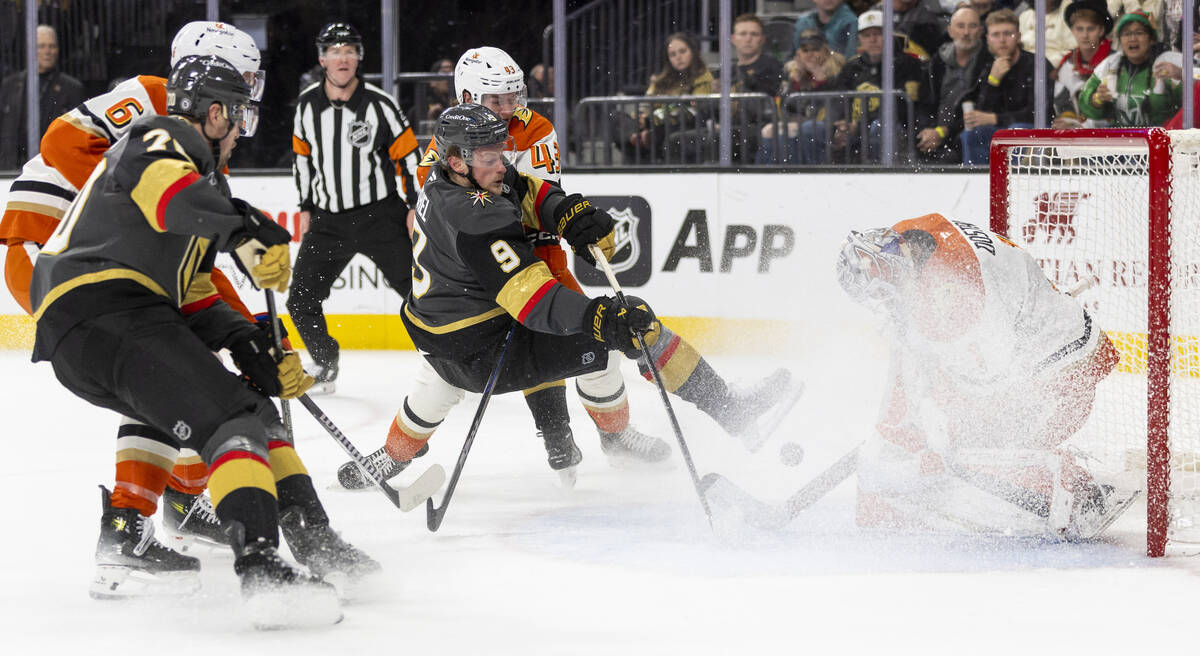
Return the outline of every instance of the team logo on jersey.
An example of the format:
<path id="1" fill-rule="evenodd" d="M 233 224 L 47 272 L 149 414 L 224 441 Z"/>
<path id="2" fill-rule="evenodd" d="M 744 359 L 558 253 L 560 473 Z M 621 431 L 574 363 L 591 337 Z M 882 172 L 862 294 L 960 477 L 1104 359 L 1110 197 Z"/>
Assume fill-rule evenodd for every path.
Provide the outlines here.
<path id="1" fill-rule="evenodd" d="M 356 148 L 366 148 L 372 143 L 374 134 L 374 127 L 369 122 L 357 120 L 351 123 L 346 135 L 346 141 L 352 146 Z"/>
<path id="2" fill-rule="evenodd" d="M 190 426 L 182 420 L 178 420 L 173 429 L 174 435 L 181 441 L 187 441 L 191 436 L 192 430 Z"/>
<path id="3" fill-rule="evenodd" d="M 528 107 L 520 106 L 513 111 L 513 118 L 515 118 L 519 121 L 527 128 L 532 118 L 532 112 Z"/>
<path id="4" fill-rule="evenodd" d="M 472 206 L 478 205 L 482 206 L 486 206 L 487 203 L 495 203 L 494 199 L 492 199 L 487 191 L 481 190 L 475 190 L 477 191 L 467 192 L 467 196 L 472 200 Z"/>
<path id="5" fill-rule="evenodd" d="M 651 209 L 643 197 L 589 197 L 596 207 L 605 209 L 614 220 L 614 252 L 609 261 L 621 285 L 633 287 L 645 285 L 649 280 L 652 268 L 651 237 Z M 607 284 L 607 279 L 603 274 L 580 259 L 575 258 L 575 273 L 580 283 L 585 285 L 602 286 Z"/>
<path id="6" fill-rule="evenodd" d="M 1034 198 L 1035 213 L 1033 218 L 1022 228 L 1023 236 L 1026 244 L 1035 244 L 1040 236 L 1042 244 L 1071 244 L 1076 237 L 1075 219 L 1079 203 L 1089 198 L 1091 194 L 1083 192 L 1072 191 L 1068 192 L 1042 192 Z"/>
<path id="7" fill-rule="evenodd" d="M 422 167 L 431 167 L 440 159 L 439 154 L 435 149 L 429 149 L 424 155 L 419 164 Z"/>

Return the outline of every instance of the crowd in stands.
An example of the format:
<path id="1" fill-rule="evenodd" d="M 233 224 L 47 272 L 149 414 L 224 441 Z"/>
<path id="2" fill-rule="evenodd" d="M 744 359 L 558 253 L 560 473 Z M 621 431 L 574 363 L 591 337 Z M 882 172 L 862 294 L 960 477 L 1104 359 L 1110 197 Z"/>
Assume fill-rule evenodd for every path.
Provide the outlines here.
<path id="1" fill-rule="evenodd" d="M 990 137 L 999 129 L 1035 126 L 1035 13 L 1028 0 L 1013 6 L 1013 0 L 886 0 L 894 3 L 894 93 L 899 100 L 893 132 L 898 156 L 917 164 L 987 164 Z M 764 49 L 764 22 L 752 13 L 736 17 L 730 39 L 736 58 L 732 91 L 765 93 L 776 98 L 770 111 L 734 111 L 733 158 L 739 164 L 806 164 L 879 162 L 883 131 L 881 112 L 883 16 L 882 7 L 844 0 L 814 0 L 814 8 L 796 19 L 790 58 L 783 65 Z M 1145 127 L 1179 123 L 1183 89 L 1182 0 L 1047 0 L 1045 28 L 1046 120 L 1059 130 L 1086 127 Z M 631 160 L 670 163 L 714 161 L 715 105 L 691 102 L 641 104 L 631 116 L 619 116 L 618 147 Z M 704 65 L 695 36 L 676 32 L 665 41 L 661 69 L 649 79 L 646 96 L 715 94 L 719 72 Z"/>

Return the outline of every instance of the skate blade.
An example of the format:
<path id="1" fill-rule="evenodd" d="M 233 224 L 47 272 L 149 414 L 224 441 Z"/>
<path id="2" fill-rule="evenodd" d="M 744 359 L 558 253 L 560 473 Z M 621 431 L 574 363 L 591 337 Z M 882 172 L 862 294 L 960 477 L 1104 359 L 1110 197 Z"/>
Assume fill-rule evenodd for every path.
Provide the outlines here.
<path id="1" fill-rule="evenodd" d="M 574 489 L 578 479 L 577 466 L 571 466 L 557 471 L 561 487 L 566 490 Z"/>
<path id="2" fill-rule="evenodd" d="M 800 381 L 790 383 L 781 398 L 765 413 L 755 421 L 750 430 L 740 436 L 745 448 L 751 453 L 756 453 L 760 450 L 779 427 L 803 394 L 805 387 L 804 383 Z"/>
<path id="3" fill-rule="evenodd" d="M 326 396 L 334 394 L 336 391 L 336 383 L 332 381 L 328 382 L 316 382 L 305 392 L 310 396 Z"/>
<path id="4" fill-rule="evenodd" d="M 187 553 L 195 555 L 204 554 L 224 554 L 233 555 L 230 545 L 216 541 L 208 537 L 192 534 L 183 533 L 163 523 L 163 533 L 167 539 L 163 540 L 164 545 L 179 553 Z"/>
<path id="5" fill-rule="evenodd" d="M 1097 537 L 1117 520 L 1132 504 L 1140 495 L 1140 490 L 1134 492 L 1125 498 L 1119 501 L 1113 502 L 1111 510 L 1105 514 L 1101 522 L 1098 523 L 1085 532 L 1081 531 L 1078 537 L 1072 541 L 1089 540 Z"/>
<path id="6" fill-rule="evenodd" d="M 88 593 L 93 599 L 108 600 L 148 597 L 175 597 L 193 594 L 200 590 L 201 584 L 197 571 L 153 573 L 121 565 L 97 565 L 97 569 Z"/>
<path id="7" fill-rule="evenodd" d="M 332 587 L 314 587 L 307 589 L 288 589 L 259 591 L 244 601 L 248 618 L 255 629 L 266 631 L 332 626 L 342 621 L 344 616 L 341 610 L 338 595 Z"/>

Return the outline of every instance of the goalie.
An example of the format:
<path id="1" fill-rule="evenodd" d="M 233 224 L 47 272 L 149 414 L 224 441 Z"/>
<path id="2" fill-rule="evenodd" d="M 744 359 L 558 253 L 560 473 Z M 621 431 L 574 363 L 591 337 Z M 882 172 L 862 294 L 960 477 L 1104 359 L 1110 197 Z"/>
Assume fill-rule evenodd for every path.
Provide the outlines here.
<path id="1" fill-rule="evenodd" d="M 1113 370 L 1120 357 L 1110 340 L 1077 301 L 1053 287 L 1033 258 L 1004 237 L 933 213 L 884 228 L 849 233 L 836 264 L 840 284 L 852 298 L 885 316 L 893 339 L 888 389 L 883 398 L 875 438 L 869 442 L 859 469 L 858 525 L 906 528 L 966 528 L 970 530 L 1042 535 L 1071 540 L 1090 539 L 1105 529 L 1135 498 L 1097 481 L 1065 445 L 1090 416 L 1097 384 Z"/>

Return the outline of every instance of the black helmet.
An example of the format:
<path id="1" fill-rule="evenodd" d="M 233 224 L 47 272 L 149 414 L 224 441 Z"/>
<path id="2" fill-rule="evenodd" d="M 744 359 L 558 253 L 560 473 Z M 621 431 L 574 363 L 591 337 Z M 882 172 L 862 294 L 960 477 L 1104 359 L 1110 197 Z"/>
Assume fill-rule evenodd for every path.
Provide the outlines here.
<path id="1" fill-rule="evenodd" d="M 222 58 L 211 55 L 192 55 L 180 59 L 170 72 L 166 86 L 168 114 L 187 116 L 203 123 L 213 102 L 221 103 L 227 116 L 234 125 L 241 121 L 241 135 L 252 136 L 257 128 L 257 106 L 251 102 L 251 88 L 234 66 Z"/>
<path id="2" fill-rule="evenodd" d="M 451 154 L 460 156 L 469 166 L 472 162 L 472 154 L 474 149 L 487 146 L 507 143 L 508 135 L 508 126 L 498 114 L 480 104 L 464 103 L 445 109 L 439 117 L 434 133 L 435 144 L 443 162 Z"/>
<path id="3" fill-rule="evenodd" d="M 323 56 L 328 48 L 341 45 L 354 45 L 360 60 L 363 56 L 362 38 L 359 32 L 351 25 L 347 23 L 336 22 L 326 25 L 320 32 L 316 40 L 316 44 L 319 58 Z"/>

